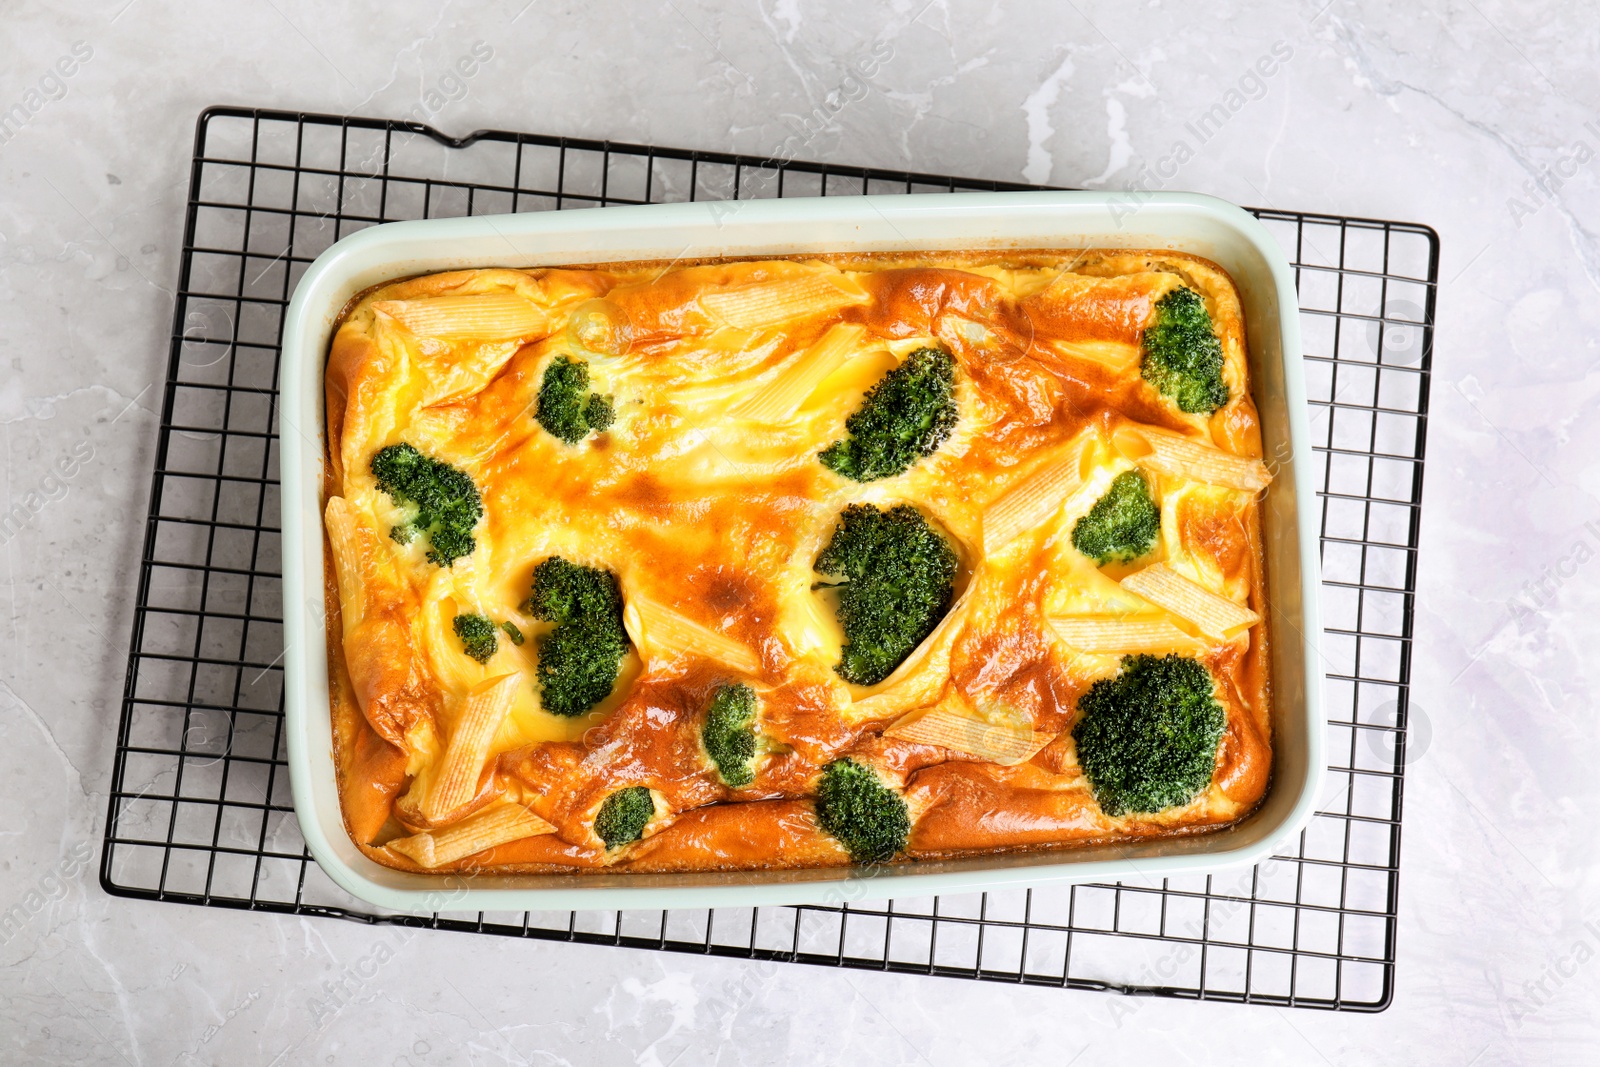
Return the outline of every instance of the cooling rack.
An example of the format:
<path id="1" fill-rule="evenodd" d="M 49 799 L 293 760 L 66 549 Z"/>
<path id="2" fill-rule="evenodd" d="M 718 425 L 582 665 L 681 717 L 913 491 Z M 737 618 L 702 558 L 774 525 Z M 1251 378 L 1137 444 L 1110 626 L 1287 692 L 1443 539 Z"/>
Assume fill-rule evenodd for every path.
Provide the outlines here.
<path id="1" fill-rule="evenodd" d="M 686 200 L 1027 188 L 1010 183 L 494 131 L 454 139 L 415 123 L 218 106 L 198 118 L 170 353 L 102 858 L 101 883 L 110 894 L 181 903 L 574 942 L 1126 993 L 1348 1010 L 1383 1010 L 1392 994 L 1416 558 L 1439 246 L 1435 232 L 1417 224 L 1256 209 L 1293 261 L 1299 289 L 1321 513 L 1327 734 L 1333 762 L 1317 816 L 1270 860 L 1242 872 L 866 904 L 717 910 L 405 915 L 377 912 L 340 891 L 311 861 L 292 813 L 283 730 L 281 561 L 275 401 L 281 323 L 292 289 L 313 258 L 340 237 L 380 221 Z"/>

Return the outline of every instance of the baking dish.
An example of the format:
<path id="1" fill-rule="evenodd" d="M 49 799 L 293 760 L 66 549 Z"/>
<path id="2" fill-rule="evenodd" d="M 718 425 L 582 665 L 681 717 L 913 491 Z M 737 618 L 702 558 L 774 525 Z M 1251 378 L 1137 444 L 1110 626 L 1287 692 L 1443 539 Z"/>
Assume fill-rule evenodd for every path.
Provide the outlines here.
<path id="1" fill-rule="evenodd" d="M 1155 194 L 1135 210 L 1108 194 L 1043 192 L 777 200 L 668 205 L 398 223 L 365 230 L 334 245 L 312 265 L 296 291 L 285 323 L 280 405 L 283 493 L 286 721 L 295 809 L 312 855 L 340 887 L 376 905 L 405 910 L 485 910 L 756 905 L 875 899 L 1055 882 L 1150 877 L 1260 860 L 1311 816 L 1323 770 L 1317 639 L 1318 545 L 1315 530 L 1300 517 L 1317 513 L 1310 480 L 1298 476 L 1296 458 L 1310 456 L 1293 279 L 1282 253 L 1253 217 L 1219 200 L 1188 194 Z M 1229 270 L 1243 297 L 1253 396 L 1261 414 L 1264 451 L 1277 476 L 1262 509 L 1270 598 L 1275 763 L 1272 788 L 1262 806 L 1242 822 L 1216 833 L 1103 846 L 930 861 L 879 868 L 680 874 L 489 875 L 444 879 L 385 868 L 359 853 L 344 830 L 336 786 L 327 685 L 322 568 L 323 370 L 333 325 L 352 296 L 377 283 L 413 274 L 485 266 L 530 266 L 714 257 L 1022 247 L 1027 248 L 1164 248 L 1201 255 Z"/>

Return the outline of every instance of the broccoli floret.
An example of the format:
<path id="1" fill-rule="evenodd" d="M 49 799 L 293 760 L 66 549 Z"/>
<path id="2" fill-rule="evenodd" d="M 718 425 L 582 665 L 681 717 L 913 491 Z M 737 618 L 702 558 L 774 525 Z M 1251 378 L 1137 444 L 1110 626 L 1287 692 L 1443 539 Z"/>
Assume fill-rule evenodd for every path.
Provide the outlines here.
<path id="1" fill-rule="evenodd" d="M 901 474 L 922 457 L 932 454 L 950 435 L 957 421 L 957 407 L 952 395 L 955 377 L 955 363 L 949 354 L 937 348 L 921 348 L 913 351 L 903 364 L 891 370 L 866 393 L 861 407 L 846 420 L 847 439 L 832 443 L 818 455 L 821 463 L 835 472 L 861 483 Z"/>
<path id="2" fill-rule="evenodd" d="M 591 431 L 597 433 L 602 432 L 610 427 L 614 421 L 615 413 L 613 398 L 609 395 L 590 394 L 584 405 L 584 417 Z"/>
<path id="3" fill-rule="evenodd" d="M 1126 655 L 1116 678 L 1098 680 L 1077 702 L 1080 718 L 1073 730 L 1078 760 L 1091 786 L 1098 805 L 1108 815 L 1155 812 L 1189 803 L 1211 782 L 1226 715 L 1213 696 L 1213 679 L 1205 666 L 1193 659 L 1174 654 L 1164 656 Z"/>
<path id="4" fill-rule="evenodd" d="M 1144 555 L 1154 547 L 1160 528 L 1160 511 L 1152 500 L 1145 475 L 1139 469 L 1130 469 L 1114 478 L 1109 489 L 1073 527 L 1071 537 L 1073 546 L 1100 565 L 1113 561 L 1129 561 Z"/>
<path id="5" fill-rule="evenodd" d="M 815 802 L 818 821 L 822 828 L 846 847 L 853 862 L 860 864 L 886 862 L 904 849 L 909 835 L 910 822 L 905 802 L 899 794 L 883 785 L 872 769 L 848 757 L 828 764 L 821 777 Z"/>
<path id="6" fill-rule="evenodd" d="M 453 621 L 453 629 L 460 640 L 467 655 L 481 663 L 485 663 L 497 652 L 498 644 L 496 629 L 492 620 L 485 616 L 477 614 L 457 614 Z"/>
<path id="7" fill-rule="evenodd" d="M 655 814 L 655 802 L 650 789 L 642 786 L 622 788 L 608 795 L 598 810 L 594 823 L 594 831 L 609 850 L 640 840 L 646 825 Z"/>
<path id="8" fill-rule="evenodd" d="M 1156 323 L 1143 331 L 1141 373 L 1160 393 L 1173 399 L 1182 412 L 1210 414 L 1228 401 L 1229 391 L 1222 378 L 1223 352 L 1202 298 L 1193 289 L 1177 288 L 1156 302 Z"/>
<path id="9" fill-rule="evenodd" d="M 870 686 L 889 676 L 933 630 L 949 608 L 958 561 L 955 551 L 913 506 L 902 504 L 883 511 L 870 504 L 852 504 L 845 508 L 830 541 L 815 563 L 815 570 L 824 575 L 839 577 L 837 615 L 846 636 L 836 672 L 848 682 Z"/>
<path id="10" fill-rule="evenodd" d="M 754 759 L 756 752 L 756 740 L 754 726 L 757 707 L 756 694 L 749 685 L 731 684 L 720 687 L 709 704 L 701 734 L 702 744 L 717 768 L 719 776 L 726 785 L 737 788 L 749 785 L 754 781 Z"/>
<path id="11" fill-rule="evenodd" d="M 544 709 L 561 716 L 579 716 L 610 694 L 618 676 L 621 660 L 630 645 L 622 620 L 622 600 L 616 576 L 606 570 L 576 565 L 558 556 L 548 558 L 534 570 L 532 595 L 526 605 L 529 613 L 542 620 L 555 622 L 557 627 L 539 637 L 537 675 Z"/>
<path id="12" fill-rule="evenodd" d="M 373 456 L 370 466 L 379 489 L 388 494 L 397 505 L 413 505 L 417 511 L 413 519 L 391 528 L 391 538 L 402 544 L 408 544 L 424 533 L 430 542 L 427 560 L 449 568 L 457 558 L 471 554 L 477 544 L 471 532 L 484 514 L 480 492 L 469 476 L 455 467 L 424 455 L 411 445 L 401 443 L 385 447 Z"/>
<path id="13" fill-rule="evenodd" d="M 501 628 L 508 636 L 514 646 L 520 647 L 524 642 L 525 638 L 521 630 L 512 622 L 508 620 L 501 623 Z"/>
<path id="14" fill-rule="evenodd" d="M 614 405 L 610 396 L 589 392 L 589 364 L 558 354 L 545 369 L 537 401 L 536 419 L 546 431 L 569 445 L 576 444 L 592 432 L 600 432 L 608 428 L 614 420 Z"/>

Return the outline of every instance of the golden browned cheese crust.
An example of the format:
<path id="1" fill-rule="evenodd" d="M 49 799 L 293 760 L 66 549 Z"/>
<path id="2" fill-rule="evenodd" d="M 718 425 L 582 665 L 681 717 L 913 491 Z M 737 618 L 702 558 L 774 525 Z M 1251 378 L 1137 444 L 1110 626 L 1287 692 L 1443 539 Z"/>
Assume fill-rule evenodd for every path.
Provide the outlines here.
<path id="1" fill-rule="evenodd" d="M 995 545 L 996 503 L 1073 448 L 1084 480 L 1134 466 L 1116 447 L 1119 431 L 1160 429 L 1240 458 L 1261 458 L 1258 420 L 1249 396 L 1239 296 L 1223 270 L 1196 257 L 1164 252 L 982 252 L 611 266 L 604 269 L 470 270 L 397 281 L 361 295 L 340 322 L 327 363 L 327 502 L 346 517 L 327 554 L 328 641 L 336 759 L 344 817 L 355 844 L 376 861 L 405 870 L 684 871 L 845 865 L 849 854 L 819 826 L 812 799 L 822 767 L 843 755 L 869 765 L 904 796 L 913 826 L 903 860 L 1131 839 L 1217 828 L 1246 816 L 1265 795 L 1272 761 L 1265 625 L 1213 638 L 1119 585 L 1133 565 L 1096 566 L 1071 546 L 1071 510 L 1051 512 Z M 1121 654 L 1069 648 L 1049 620 L 1085 616 L 1167 621 L 1212 673 L 1227 722 L 1212 782 L 1192 803 L 1156 814 L 1105 815 L 1078 766 L 1072 735 L 1077 700 L 1095 680 L 1116 674 Z M 903 666 L 877 686 L 847 685 L 834 671 L 842 638 L 811 567 L 847 503 L 913 502 L 957 547 L 961 572 L 951 612 Z M 612 695 L 587 714 L 566 719 L 543 710 L 535 674 L 542 623 L 525 610 L 534 566 L 554 555 L 617 574 L 632 646 Z M 817 462 L 868 388 L 916 347 L 936 344 L 955 358 L 958 422 L 948 441 L 901 476 L 858 485 Z M 1266 616 L 1258 494 L 1144 467 L 1162 519 L 1155 559 L 1215 595 Z M 510 673 L 519 679 L 489 742 L 476 793 L 449 823 L 514 805 L 539 827 L 528 836 L 427 866 L 393 840 L 450 829 L 424 803 L 473 690 Z M 369 466 L 376 451 L 401 441 L 467 472 L 482 492 L 475 551 L 444 568 L 387 536 L 404 514 L 376 485 Z M 1229 402 L 1210 416 L 1184 414 L 1140 376 L 1140 341 L 1161 296 L 1183 285 L 1201 294 L 1223 347 Z M 699 742 L 706 706 L 719 685 L 737 680 L 757 691 L 761 749 L 750 786 L 726 787 Z M 588 362 L 595 390 L 614 397 L 615 423 L 573 446 L 552 437 L 534 418 L 543 371 L 560 354 Z M 947 708 L 1004 710 L 1033 742 L 1013 761 L 902 736 L 899 725 Z M 649 787 L 658 812 L 637 844 L 608 851 L 592 830 L 597 808 L 613 789 Z M 842 335 L 851 350 L 779 416 L 749 414 L 787 371 Z M 528 638 L 479 663 L 466 656 L 450 622 L 465 611 L 513 622 Z M 427 316 L 458 301 L 497 296 L 523 316 L 474 333 Z M 720 299 L 767 285 L 823 297 L 778 322 Z M 719 637 L 699 647 L 652 633 L 639 604 L 655 604 Z"/>

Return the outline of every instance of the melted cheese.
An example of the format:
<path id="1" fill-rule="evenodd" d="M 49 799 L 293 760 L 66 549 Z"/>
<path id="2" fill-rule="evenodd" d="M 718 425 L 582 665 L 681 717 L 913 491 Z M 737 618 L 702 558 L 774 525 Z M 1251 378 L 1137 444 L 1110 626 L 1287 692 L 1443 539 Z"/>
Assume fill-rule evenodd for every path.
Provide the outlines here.
<path id="1" fill-rule="evenodd" d="M 1225 274 L 1203 260 L 1168 253 L 982 254 L 459 272 L 396 282 L 364 295 L 339 326 L 329 364 L 330 492 L 370 531 L 386 531 L 407 514 L 376 488 L 369 465 L 375 451 L 401 440 L 470 474 L 485 502 L 474 552 L 445 569 L 426 562 L 426 545 L 382 541 L 345 616 L 390 623 L 380 655 L 361 643 L 370 625 L 329 635 L 352 688 L 335 690 L 341 738 L 359 733 L 361 715 L 379 740 L 365 748 L 340 741 L 341 786 L 349 825 L 413 828 L 405 798 L 427 781 L 469 689 L 506 672 L 525 677 L 495 739 L 487 793 L 524 803 L 555 826 L 556 841 L 499 845 L 474 862 L 516 871 L 632 863 L 599 851 L 588 820 L 607 791 L 647 784 L 659 799 L 650 835 L 711 804 L 739 809 L 697 822 L 678 855 L 665 834 L 637 856 L 640 869 L 834 863 L 839 850 L 789 803 L 809 797 L 822 764 L 845 753 L 872 763 L 904 790 L 915 818 L 912 856 L 1123 838 L 1214 826 L 1242 817 L 1262 796 L 1270 757 L 1263 627 L 1205 654 L 1230 720 L 1213 786 L 1185 808 L 1112 820 L 1099 812 L 1076 765 L 1069 728 L 1077 695 L 1095 678 L 1115 673 L 1119 657 L 1075 655 L 1052 637 L 1045 616 L 1151 612 L 1116 581 L 1136 565 L 1095 566 L 1069 543 L 1091 494 L 985 555 L 983 509 L 1065 443 L 1089 433 L 1083 476 L 1098 486 L 1134 465 L 1106 444 L 1120 425 L 1153 425 L 1247 457 L 1261 454 L 1246 378 L 1239 300 Z M 913 504 L 945 534 L 962 559 L 953 607 L 931 636 L 888 678 L 871 688 L 845 684 L 832 671 L 844 636 L 812 566 L 847 503 Z M 615 572 L 627 603 L 647 600 L 751 653 L 752 673 L 692 653 L 627 658 L 611 697 L 572 720 L 543 710 L 534 676 L 543 624 L 522 613 L 534 565 L 553 555 Z M 816 462 L 881 375 L 925 344 L 943 347 L 957 360 L 957 429 L 937 451 L 898 477 L 857 485 Z M 1265 612 L 1255 496 L 1146 471 L 1163 517 L 1155 558 L 1211 590 Z M 1180 413 L 1138 376 L 1138 340 L 1160 296 L 1183 284 L 1203 294 L 1223 342 L 1231 401 L 1211 418 Z M 949 698 L 1005 708 L 1053 740 L 1021 767 L 1001 768 L 961 754 L 883 736 L 886 725 Z M 725 789 L 697 745 L 699 716 L 717 683 L 740 679 L 760 692 L 762 756 L 754 786 Z M 592 389 L 614 397 L 615 424 L 573 446 L 548 435 L 533 418 L 543 370 L 559 355 L 588 362 Z M 856 342 L 847 356 L 778 419 L 740 416 L 839 323 Z M 487 664 L 466 657 L 450 625 L 461 611 L 513 622 L 527 638 L 520 647 L 503 638 Z M 473 301 L 454 326 L 430 336 L 409 327 L 450 319 L 452 298 Z M 764 854 L 750 843 L 769 820 L 786 845 Z M 379 753 L 384 743 L 404 750 L 404 776 Z M 359 836 L 356 842 L 384 863 L 396 855 Z M 507 309 L 477 337 L 461 330 Z"/>

